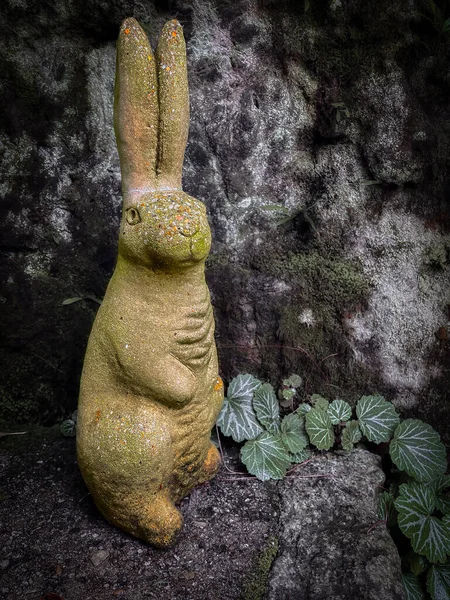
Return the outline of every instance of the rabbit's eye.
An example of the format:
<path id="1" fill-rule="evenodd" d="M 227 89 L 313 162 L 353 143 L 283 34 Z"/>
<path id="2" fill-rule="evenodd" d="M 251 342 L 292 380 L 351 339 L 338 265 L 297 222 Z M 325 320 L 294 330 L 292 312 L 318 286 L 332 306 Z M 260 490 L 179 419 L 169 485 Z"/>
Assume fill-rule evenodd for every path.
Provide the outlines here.
<path id="1" fill-rule="evenodd" d="M 129 208 L 126 212 L 126 219 L 129 225 L 135 225 L 141 221 L 140 215 L 137 209 L 133 208 Z"/>

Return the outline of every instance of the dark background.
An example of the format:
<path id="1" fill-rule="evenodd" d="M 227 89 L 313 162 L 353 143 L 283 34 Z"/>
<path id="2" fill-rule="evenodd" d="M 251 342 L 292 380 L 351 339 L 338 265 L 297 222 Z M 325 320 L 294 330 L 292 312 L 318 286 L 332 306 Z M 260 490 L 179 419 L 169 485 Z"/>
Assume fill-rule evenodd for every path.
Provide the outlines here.
<path id="1" fill-rule="evenodd" d="M 224 380 L 248 371 L 279 385 L 281 378 L 295 371 L 305 378 L 304 395 L 316 392 L 353 401 L 363 393 L 378 392 L 393 400 L 404 415 L 421 416 L 447 437 L 449 372 L 447 329 L 450 315 L 449 214 L 450 175 L 449 34 L 443 29 L 450 12 L 449 2 L 397 0 L 264 1 L 250 0 L 163 1 L 3 0 L 0 10 L 0 282 L 1 335 L 0 416 L 6 425 L 21 422 L 55 423 L 75 409 L 85 346 L 98 304 L 88 296 L 101 299 L 114 266 L 120 209 L 120 174 L 112 126 L 115 44 L 121 19 L 132 15 L 142 23 L 154 45 L 165 19 L 179 18 L 187 41 L 191 102 L 191 124 L 184 171 L 184 190 L 206 202 L 214 241 L 207 272 L 217 323 L 217 343 Z M 61 303 L 73 296 L 85 298 L 66 306 Z"/>

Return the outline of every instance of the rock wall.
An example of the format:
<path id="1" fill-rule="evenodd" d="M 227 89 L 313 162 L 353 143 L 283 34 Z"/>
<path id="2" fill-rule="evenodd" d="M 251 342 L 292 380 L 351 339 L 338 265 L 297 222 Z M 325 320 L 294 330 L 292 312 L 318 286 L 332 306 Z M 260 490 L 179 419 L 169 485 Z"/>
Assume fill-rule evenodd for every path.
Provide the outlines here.
<path id="1" fill-rule="evenodd" d="M 53 422 L 74 409 L 84 349 L 95 312 L 114 265 L 120 208 L 120 174 L 112 127 L 115 38 L 122 18 L 133 14 L 145 27 L 154 43 L 164 20 L 177 17 L 183 25 L 187 39 L 192 118 L 184 172 L 184 190 L 207 203 L 214 242 L 207 270 L 217 322 L 217 340 L 224 379 L 248 370 L 277 384 L 281 377 L 296 371 L 305 377 L 305 391 L 354 400 L 362 393 L 383 392 L 406 414 L 424 417 L 444 435 L 448 413 L 450 268 L 450 125 L 448 44 L 427 21 L 417 16 L 419 1 L 311 0 L 309 10 L 298 0 L 93 1 L 4 0 L 0 9 L 4 33 L 0 41 L 0 141 L 2 366 L 0 373 L 0 414 L 4 420 Z M 86 298 L 63 307 L 62 301 L 72 297 Z"/>

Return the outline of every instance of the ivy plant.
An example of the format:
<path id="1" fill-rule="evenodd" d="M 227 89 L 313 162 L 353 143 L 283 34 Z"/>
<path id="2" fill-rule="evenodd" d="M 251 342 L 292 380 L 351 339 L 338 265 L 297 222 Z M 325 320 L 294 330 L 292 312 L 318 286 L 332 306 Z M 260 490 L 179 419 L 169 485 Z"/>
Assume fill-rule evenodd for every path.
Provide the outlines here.
<path id="1" fill-rule="evenodd" d="M 292 464 L 304 461 L 310 455 L 306 449 L 309 443 L 305 428 L 305 419 L 300 413 L 291 413 L 281 418 L 279 401 L 273 387 L 268 383 L 263 383 L 251 375 L 242 373 L 231 381 L 217 423 L 224 435 L 231 436 L 235 442 L 245 442 L 241 450 L 241 459 L 250 473 L 264 481 L 271 479 L 281 479 Z M 292 376 L 284 382 L 280 396 L 286 400 L 285 390 L 294 390 L 302 384 L 300 376 Z"/>
<path id="2" fill-rule="evenodd" d="M 76 435 L 77 411 L 77 410 L 72 413 L 70 417 L 61 422 L 60 426 L 60 430 L 61 434 L 65 437 L 75 437 Z"/>
<path id="3" fill-rule="evenodd" d="M 450 476 L 446 475 L 447 463 L 446 451 L 437 432 L 429 425 L 417 419 L 401 420 L 394 406 L 379 395 L 361 396 L 354 410 L 346 400 L 339 398 L 331 400 L 317 394 L 310 395 L 308 402 L 298 403 L 296 410 L 282 416 L 280 409 L 293 408 L 293 400 L 302 384 L 301 376 L 293 375 L 284 381 L 277 395 L 270 384 L 261 382 L 252 375 L 246 374 L 235 377 L 231 382 L 217 423 L 223 434 L 243 443 L 240 454 L 241 459 L 249 472 L 263 481 L 283 478 L 292 464 L 305 461 L 309 455 L 309 447 L 314 446 L 319 450 L 341 449 L 350 453 L 358 443 L 387 446 L 398 481 L 379 497 L 379 516 L 394 533 L 394 538 L 403 537 L 410 552 L 403 560 L 404 571 L 403 584 L 406 600 L 430 599 L 435 600 L 450 600 Z"/>

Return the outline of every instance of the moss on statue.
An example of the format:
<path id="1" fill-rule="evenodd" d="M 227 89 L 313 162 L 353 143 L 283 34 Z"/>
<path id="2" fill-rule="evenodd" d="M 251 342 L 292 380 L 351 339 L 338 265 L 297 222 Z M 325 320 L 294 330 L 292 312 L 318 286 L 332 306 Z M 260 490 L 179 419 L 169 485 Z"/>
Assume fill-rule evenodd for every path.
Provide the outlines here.
<path id="1" fill-rule="evenodd" d="M 269 574 L 270 570 L 278 552 L 279 545 L 278 540 L 275 536 L 271 536 L 268 540 L 266 546 L 259 555 L 255 562 L 255 566 L 253 570 L 249 575 L 246 583 L 245 583 L 243 592 L 241 596 L 241 600 L 262 600 L 267 590 Z"/>

